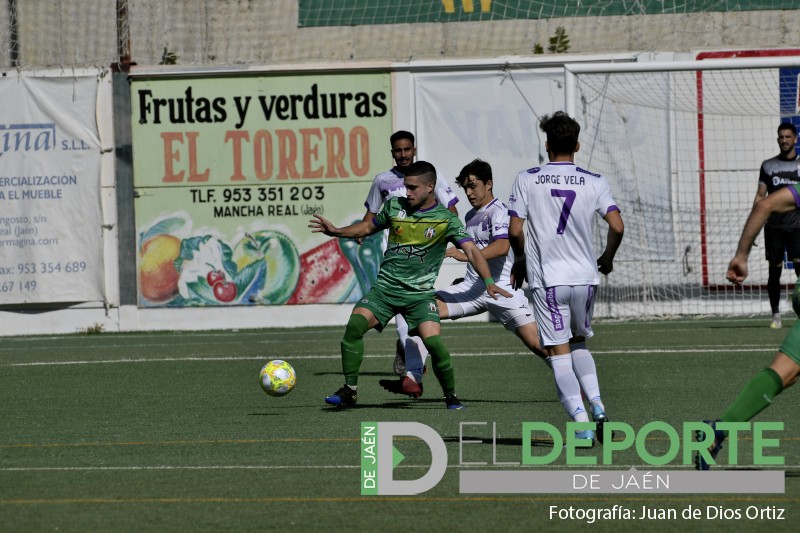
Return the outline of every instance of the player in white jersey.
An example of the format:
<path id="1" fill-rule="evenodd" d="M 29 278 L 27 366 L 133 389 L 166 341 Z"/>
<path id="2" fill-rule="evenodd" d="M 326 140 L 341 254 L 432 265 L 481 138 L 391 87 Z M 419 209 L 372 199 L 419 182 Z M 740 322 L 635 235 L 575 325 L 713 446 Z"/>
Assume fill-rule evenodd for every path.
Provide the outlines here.
<path id="1" fill-rule="evenodd" d="M 467 231 L 483 254 L 489 265 L 492 278 L 496 279 L 496 284 L 512 294 L 511 298 L 495 299 L 490 297 L 485 290 L 485 282 L 469 264 L 463 281 L 436 292 L 436 296 L 440 318 L 455 319 L 490 312 L 506 329 L 515 333 L 529 350 L 541 358 L 550 366 L 547 354 L 541 350 L 536 323 L 527 298 L 522 291 L 513 289 L 510 276 L 514 258 L 508 239 L 509 216 L 507 207 L 493 196 L 493 178 L 491 165 L 477 158 L 462 169 L 456 181 L 465 191 L 468 200 L 473 208 L 465 216 Z M 406 360 L 407 373 L 403 380 L 380 380 L 380 384 L 389 391 L 414 397 L 422 396 L 422 370 L 424 361 L 408 356 Z M 447 256 L 466 263 L 466 255 L 455 248 L 448 248 Z"/>
<path id="2" fill-rule="evenodd" d="M 394 197 L 405 197 L 406 193 L 403 170 L 412 164 L 416 155 L 415 139 L 411 132 L 400 130 L 391 135 L 390 140 L 392 156 L 395 162 L 395 167 L 379 174 L 374 178 L 365 202 L 366 212 L 363 221 L 371 221 L 384 203 Z M 406 371 L 405 362 L 406 353 L 411 352 L 412 359 L 424 358 L 427 353 L 421 339 L 415 336 L 408 336 L 408 326 L 405 320 L 401 315 L 396 315 L 395 319 L 398 337 L 397 347 L 393 370 L 396 375 L 404 375 Z M 457 215 L 457 209 L 455 205 L 459 200 L 445 179 L 437 173 L 436 187 L 434 193 L 436 201 Z M 387 232 L 384 232 L 382 248 L 385 252 L 386 246 Z"/>
<path id="3" fill-rule="evenodd" d="M 577 167 L 574 162 L 574 155 L 579 149 L 579 124 L 565 113 L 557 112 L 541 119 L 539 126 L 547 135 L 546 148 L 551 161 L 547 164 L 520 172 L 515 180 L 509 201 L 509 239 L 516 258 L 512 270 L 512 284 L 517 289 L 526 278 L 533 291 L 534 312 L 538 326 L 541 345 L 550 358 L 562 405 L 574 421 L 589 422 L 580 392 L 582 387 L 591 405 L 592 416 L 597 425 L 598 439 L 603 442 L 602 425 L 607 419 L 599 388 L 594 360 L 586 348 L 585 339 L 592 336 L 591 322 L 595 292 L 599 281 L 599 273 L 608 274 L 613 270 L 613 259 L 622 240 L 624 225 L 607 183 L 602 176 Z M 592 230 L 596 212 L 609 224 L 605 251 L 596 259 L 592 243 Z M 578 432 L 581 438 L 594 438 L 593 431 Z"/>

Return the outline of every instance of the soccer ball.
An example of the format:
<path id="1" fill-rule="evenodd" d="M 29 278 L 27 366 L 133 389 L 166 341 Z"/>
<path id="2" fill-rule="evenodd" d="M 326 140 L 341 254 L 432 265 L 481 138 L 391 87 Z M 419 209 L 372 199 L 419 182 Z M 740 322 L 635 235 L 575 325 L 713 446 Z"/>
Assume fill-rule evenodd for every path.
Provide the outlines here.
<path id="1" fill-rule="evenodd" d="M 277 397 L 286 395 L 294 388 L 296 381 L 296 374 L 294 369 L 289 363 L 282 360 L 272 360 L 262 367 L 260 374 L 260 384 L 263 390 L 271 396 Z"/>

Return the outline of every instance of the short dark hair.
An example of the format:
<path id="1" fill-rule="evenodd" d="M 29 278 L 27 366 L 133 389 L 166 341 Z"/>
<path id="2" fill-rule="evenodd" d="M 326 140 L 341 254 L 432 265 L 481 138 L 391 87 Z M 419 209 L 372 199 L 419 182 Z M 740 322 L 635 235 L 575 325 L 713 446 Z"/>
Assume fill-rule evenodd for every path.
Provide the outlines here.
<path id="1" fill-rule="evenodd" d="M 390 145 L 393 146 L 395 142 L 404 139 L 406 139 L 410 141 L 413 146 L 415 142 L 415 136 L 410 132 L 404 130 L 400 130 L 390 135 Z"/>
<path id="2" fill-rule="evenodd" d="M 552 116 L 546 115 L 541 118 L 539 124 L 540 129 L 546 133 L 548 145 L 551 152 L 557 155 L 571 154 L 575 152 L 577 147 L 580 130 L 580 125 L 566 113 L 562 111 L 557 111 Z"/>
<path id="3" fill-rule="evenodd" d="M 416 161 L 406 168 L 405 168 L 403 172 L 405 176 L 412 176 L 421 178 L 421 181 L 428 183 L 432 183 L 436 181 L 436 169 L 432 164 L 425 161 Z"/>
<path id="4" fill-rule="evenodd" d="M 456 178 L 456 182 L 463 188 L 467 183 L 470 175 L 474 175 L 477 179 L 485 184 L 492 179 L 492 170 L 490 164 L 478 158 L 476 158 L 462 168 L 459 174 Z"/>
<path id="5" fill-rule="evenodd" d="M 779 134 L 781 130 L 790 130 L 796 137 L 797 133 L 797 129 L 795 125 L 791 123 L 787 122 L 784 122 L 779 125 L 777 130 Z"/>

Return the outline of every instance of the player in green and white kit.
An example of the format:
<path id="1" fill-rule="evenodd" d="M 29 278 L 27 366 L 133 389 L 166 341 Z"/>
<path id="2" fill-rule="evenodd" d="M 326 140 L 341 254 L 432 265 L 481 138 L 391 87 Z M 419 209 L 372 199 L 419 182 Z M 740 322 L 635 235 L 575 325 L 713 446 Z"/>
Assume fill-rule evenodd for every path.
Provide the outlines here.
<path id="1" fill-rule="evenodd" d="M 772 403 L 773 399 L 785 389 L 796 382 L 800 373 L 800 321 L 797 321 L 783 341 L 771 364 L 753 377 L 745 386 L 734 401 L 717 421 L 728 422 L 742 422 L 749 421 Z M 754 204 L 740 238 L 736 254 L 729 264 L 726 279 L 740 286 L 748 274 L 748 257 L 756 237 L 772 213 L 785 213 L 800 209 L 800 184 L 793 184 L 780 189 Z M 726 432 L 716 429 L 716 422 L 705 421 L 711 426 L 711 432 L 698 431 L 697 440 L 709 442 L 709 449 L 698 453 L 694 459 L 697 470 L 707 470 L 722 448 Z M 800 317 L 800 280 L 795 287 L 792 303 L 795 311 Z"/>
<path id="2" fill-rule="evenodd" d="M 356 238 L 363 237 L 389 229 L 388 245 L 375 283 L 368 293 L 356 304 L 348 322 L 341 345 L 342 365 L 346 384 L 326 399 L 326 404 L 349 408 L 356 404 L 359 369 L 364 356 L 363 335 L 374 327 L 381 331 L 393 316 L 400 313 L 408 322 L 409 330 L 417 332 L 431 356 L 434 372 L 442 387 L 447 408 L 458 409 L 463 407 L 455 393 L 455 381 L 451 357 L 440 336 L 440 325 L 434 287 L 449 241 L 461 248 L 472 265 L 484 281 L 489 295 L 511 297 L 509 293 L 495 285 L 486 260 L 469 235 L 458 217 L 436 202 L 434 191 L 436 180 L 436 169 L 430 163 L 418 161 L 407 168 L 405 178 L 406 198 L 395 197 L 386 202 L 371 221 L 362 221 L 340 229 L 322 216 L 316 215 L 309 225 L 313 232 L 320 232 L 333 237 Z"/>

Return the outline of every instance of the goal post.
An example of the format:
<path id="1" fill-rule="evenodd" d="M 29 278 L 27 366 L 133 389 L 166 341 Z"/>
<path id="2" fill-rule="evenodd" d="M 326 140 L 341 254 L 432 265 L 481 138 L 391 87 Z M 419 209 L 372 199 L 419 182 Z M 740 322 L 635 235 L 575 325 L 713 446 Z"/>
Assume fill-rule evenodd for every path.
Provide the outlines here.
<path id="1" fill-rule="evenodd" d="M 743 224 L 753 204 L 761 161 L 777 154 L 776 131 L 780 121 L 797 121 L 800 49 L 751 53 L 736 52 L 718 53 L 688 61 L 612 64 L 569 64 L 565 66 L 566 109 L 582 126 L 577 163 L 607 176 L 626 223 L 625 239 L 616 259 L 614 274 L 604 279 L 596 306 L 597 316 L 625 317 L 675 315 L 754 315 L 770 313 L 766 292 L 767 270 L 761 234 L 751 255 L 750 274 L 743 287 L 734 287 L 725 281 L 726 265 L 734 253 Z M 781 280 L 787 287 L 794 284 L 795 274 L 786 268 Z M 599 250 L 605 245 L 605 229 L 600 226 L 595 237 Z"/>

